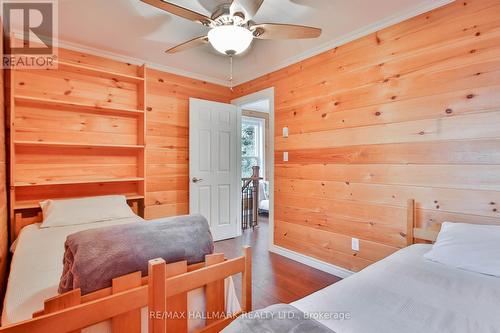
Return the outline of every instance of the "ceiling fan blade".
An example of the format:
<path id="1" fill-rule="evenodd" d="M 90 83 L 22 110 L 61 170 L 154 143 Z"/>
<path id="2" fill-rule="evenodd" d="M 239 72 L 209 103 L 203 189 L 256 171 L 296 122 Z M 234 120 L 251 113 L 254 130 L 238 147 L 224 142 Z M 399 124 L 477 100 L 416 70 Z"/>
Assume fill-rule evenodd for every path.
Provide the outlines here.
<path id="1" fill-rule="evenodd" d="M 243 18 L 245 22 L 251 20 L 255 15 L 261 6 L 264 0 L 233 0 L 230 7 L 230 14 L 233 16 L 239 16 Z"/>
<path id="2" fill-rule="evenodd" d="M 201 24 L 208 26 L 212 23 L 212 20 L 208 17 L 202 14 L 198 13 L 177 5 L 165 1 L 159 0 L 140 0 L 143 2 L 162 10 L 166 11 L 170 13 Z"/>
<path id="3" fill-rule="evenodd" d="M 255 38 L 262 39 L 299 39 L 316 38 L 320 36 L 322 31 L 320 28 L 317 28 L 306 26 L 283 24 L 269 23 L 262 24 L 258 24 L 251 27 Z"/>
<path id="4" fill-rule="evenodd" d="M 171 54 L 183 51 L 203 45 L 207 43 L 208 43 L 208 37 L 206 36 L 200 36 L 178 45 L 171 48 L 165 51 L 167 53 Z"/>

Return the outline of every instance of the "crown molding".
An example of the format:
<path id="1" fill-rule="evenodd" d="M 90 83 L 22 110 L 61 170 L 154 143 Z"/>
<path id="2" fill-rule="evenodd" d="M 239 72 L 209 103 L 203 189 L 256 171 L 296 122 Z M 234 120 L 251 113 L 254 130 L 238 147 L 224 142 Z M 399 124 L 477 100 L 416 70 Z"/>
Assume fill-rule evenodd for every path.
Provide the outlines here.
<path id="1" fill-rule="evenodd" d="M 456 0 L 426 0 L 425 2 L 413 8 L 401 12 L 372 24 L 368 25 L 338 38 L 326 42 L 319 46 L 289 58 L 279 63 L 264 70 L 258 71 L 233 81 L 233 86 L 242 84 L 301 61 L 342 45 L 401 22 L 448 4 Z M 184 70 L 177 68 L 146 61 L 141 59 L 76 43 L 58 39 L 58 47 L 103 57 L 118 61 L 139 65 L 145 64 L 150 68 L 207 82 L 223 86 L 230 87 L 230 82 L 209 76 Z M 22 36 L 17 32 L 13 34 L 17 37 Z"/>
<path id="2" fill-rule="evenodd" d="M 196 73 L 152 62 L 145 61 L 141 59 L 124 55 L 87 46 L 80 44 L 59 39 L 58 41 L 59 47 L 79 52 L 82 52 L 111 59 L 122 62 L 130 63 L 136 65 L 142 65 L 144 64 L 149 68 L 195 79 L 223 86 L 229 87 L 230 83 L 227 81 Z"/>
<path id="3" fill-rule="evenodd" d="M 319 46 L 289 58 L 275 65 L 264 70 L 255 72 L 245 77 L 234 80 L 234 86 L 239 85 L 299 62 L 334 48 L 366 36 L 419 15 L 451 3 L 456 1 L 454 0 L 427 0 L 423 3 L 410 9 L 403 11 L 374 23 L 361 28 L 337 38 L 324 43 Z"/>
<path id="4" fill-rule="evenodd" d="M 145 64 L 149 68 L 199 80 L 223 86 L 230 87 L 230 83 L 227 81 L 196 73 L 172 67 L 151 62 L 148 62 L 138 58 L 103 50 L 77 43 L 67 41 L 58 38 L 56 47 L 68 49 L 73 51 L 85 53 L 106 58 L 120 62 L 128 63 L 141 66 Z M 17 31 L 13 31 L 13 35 L 17 38 L 22 39 L 23 37 L 22 32 Z"/>

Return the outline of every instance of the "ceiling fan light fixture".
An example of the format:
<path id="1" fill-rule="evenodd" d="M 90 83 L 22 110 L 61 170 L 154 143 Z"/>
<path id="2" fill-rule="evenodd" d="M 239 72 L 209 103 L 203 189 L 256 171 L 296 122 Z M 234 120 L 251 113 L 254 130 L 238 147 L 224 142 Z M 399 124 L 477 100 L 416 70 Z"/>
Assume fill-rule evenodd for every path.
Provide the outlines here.
<path id="1" fill-rule="evenodd" d="M 253 39 L 253 35 L 251 31 L 243 27 L 234 25 L 225 25 L 223 26 L 219 26 L 214 28 L 209 31 L 208 36 L 209 41 L 214 48 L 219 52 L 226 55 L 236 55 L 241 53 L 248 49 Z"/>

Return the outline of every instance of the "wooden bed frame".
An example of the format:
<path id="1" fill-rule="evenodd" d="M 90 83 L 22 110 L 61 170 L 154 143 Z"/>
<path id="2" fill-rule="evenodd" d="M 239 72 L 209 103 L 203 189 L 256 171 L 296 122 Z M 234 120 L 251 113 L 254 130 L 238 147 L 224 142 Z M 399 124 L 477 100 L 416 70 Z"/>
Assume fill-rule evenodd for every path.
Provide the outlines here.
<path id="1" fill-rule="evenodd" d="M 43 219 L 42 211 L 40 207 L 27 209 L 17 210 L 14 214 L 12 219 L 10 219 L 10 230 L 11 244 L 17 238 L 22 228 L 28 225 L 36 223 L 42 223 Z M 141 214 L 142 199 L 127 199 L 127 203 L 135 214 L 142 217 Z M 66 198 L 69 199 L 74 199 L 72 198 Z"/>
<path id="2" fill-rule="evenodd" d="M 407 234 L 406 232 L 407 245 L 409 246 L 418 242 L 434 242 L 436 241 L 439 230 L 434 230 L 426 228 L 421 228 L 417 227 L 416 210 L 416 204 L 414 199 L 409 199 L 407 205 Z"/>
<path id="3" fill-rule="evenodd" d="M 0 333 L 54 333 L 79 332 L 84 328 L 110 319 L 113 333 L 141 333 L 141 308 L 148 306 L 148 333 L 163 333 L 167 332 L 184 333 L 188 331 L 189 310 L 187 306 L 187 292 L 204 287 L 205 291 L 206 313 L 193 315 L 206 317 L 206 327 L 196 332 L 203 333 L 219 332 L 233 320 L 242 313 L 252 311 L 251 268 L 251 249 L 246 245 L 243 249 L 243 256 L 233 259 L 225 260 L 223 254 L 213 254 L 205 256 L 205 262 L 188 266 L 186 261 L 167 264 L 162 258 L 149 261 L 148 276 L 142 278 L 140 271 L 113 279 L 111 287 L 99 290 L 82 296 L 79 289 L 48 299 L 44 302 L 44 309 L 33 314 L 33 319 L 6 326 L 0 328 Z M 224 279 L 238 273 L 242 274 L 241 312 L 230 314 L 225 314 L 225 296 Z"/>

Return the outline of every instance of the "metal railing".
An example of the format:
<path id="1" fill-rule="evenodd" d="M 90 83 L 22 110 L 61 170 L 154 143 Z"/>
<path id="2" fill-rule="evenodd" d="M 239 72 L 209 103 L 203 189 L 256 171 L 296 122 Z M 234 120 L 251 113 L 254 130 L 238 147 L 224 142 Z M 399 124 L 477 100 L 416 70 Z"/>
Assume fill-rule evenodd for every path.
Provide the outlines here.
<path id="1" fill-rule="evenodd" d="M 253 173 L 251 178 L 242 178 L 242 192 L 241 211 L 241 215 L 242 229 L 245 230 L 249 228 L 253 228 L 258 225 L 259 197 L 259 183 L 262 179 L 259 175 L 259 166 L 252 166 Z"/>

